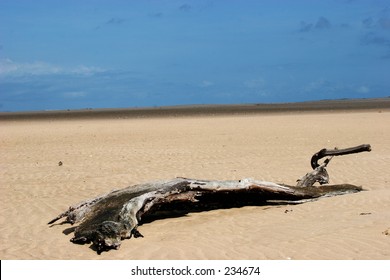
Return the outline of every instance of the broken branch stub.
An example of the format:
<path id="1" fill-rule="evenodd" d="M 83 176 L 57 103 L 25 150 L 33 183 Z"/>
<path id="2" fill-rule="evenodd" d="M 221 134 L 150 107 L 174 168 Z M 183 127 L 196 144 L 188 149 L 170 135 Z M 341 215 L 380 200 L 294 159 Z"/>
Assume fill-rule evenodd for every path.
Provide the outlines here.
<path id="1" fill-rule="evenodd" d="M 177 213 L 181 214 L 190 212 L 250 205 L 258 205 L 273 204 L 277 202 L 290 203 L 300 203 L 326 196 L 331 196 L 357 192 L 363 189 L 357 186 L 346 184 L 313 186 L 315 182 L 327 182 L 328 178 L 325 168 L 329 160 L 318 167 L 322 170 L 314 170 L 303 177 L 296 187 L 270 182 L 247 179 L 235 181 L 216 181 L 179 178 L 167 181 L 160 181 L 147 183 L 116 190 L 101 196 L 81 202 L 65 211 L 49 222 L 50 225 L 60 219 L 65 218 L 65 222 L 73 223 L 81 223 L 74 229 L 74 237 L 70 240 L 75 243 L 93 243 L 96 250 L 99 254 L 103 251 L 113 249 L 118 249 L 123 239 L 142 236 L 137 228 L 144 221 L 157 218 L 163 213 L 170 215 Z"/>

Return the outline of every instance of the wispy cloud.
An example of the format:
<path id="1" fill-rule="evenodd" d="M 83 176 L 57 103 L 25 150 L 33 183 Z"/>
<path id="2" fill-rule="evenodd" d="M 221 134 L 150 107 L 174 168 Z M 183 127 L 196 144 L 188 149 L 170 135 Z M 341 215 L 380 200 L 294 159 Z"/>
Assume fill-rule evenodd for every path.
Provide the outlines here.
<path id="1" fill-rule="evenodd" d="M 318 97 L 321 96 L 321 98 L 339 98 L 352 96 L 353 97 L 365 97 L 371 95 L 375 90 L 375 85 L 364 84 L 355 82 L 350 82 L 340 81 L 333 79 L 330 80 L 321 78 L 315 80 L 309 81 L 302 88 L 301 93 L 307 96 L 312 96 L 314 95 Z"/>
<path id="2" fill-rule="evenodd" d="M 208 80 L 204 80 L 200 83 L 200 87 L 205 88 L 206 88 L 210 87 L 214 85 L 214 83 Z"/>
<path id="3" fill-rule="evenodd" d="M 164 16 L 163 12 L 157 12 L 149 14 L 150 17 L 158 19 L 163 17 Z"/>
<path id="4" fill-rule="evenodd" d="M 53 75 L 74 75 L 89 76 L 93 75 L 97 73 L 106 72 L 102 68 L 90 66 L 80 65 L 72 67 L 66 67 L 60 66 L 45 62 L 40 61 L 34 62 L 16 62 L 12 60 L 7 58 L 7 59 L 0 60 L 0 77 L 11 76 L 24 76 L 28 75 L 30 76 Z"/>
<path id="5" fill-rule="evenodd" d="M 299 32 L 307 32 L 319 30 L 323 30 L 330 29 L 332 26 L 331 22 L 326 18 L 322 16 L 318 18 L 318 20 L 314 23 L 313 23 L 302 21 L 301 20 Z"/>
<path id="6" fill-rule="evenodd" d="M 321 78 L 319 78 L 319 79 L 311 81 L 303 87 L 303 92 L 310 93 L 325 89 L 325 88 L 327 89 L 331 88 L 330 82 L 328 80 Z"/>
<path id="7" fill-rule="evenodd" d="M 331 28 L 331 24 L 329 20 L 324 17 L 320 17 L 317 21 L 314 27 L 314 28 L 319 29 L 327 29 Z"/>
<path id="8" fill-rule="evenodd" d="M 105 23 L 108 25 L 119 25 L 124 23 L 125 21 L 125 19 L 116 17 L 114 17 L 110 19 Z"/>
<path id="9" fill-rule="evenodd" d="M 379 29 L 386 30 L 390 30 L 390 17 L 382 17 L 378 19 L 376 19 L 372 17 L 369 17 L 362 20 L 362 26 L 368 29 L 376 29 L 381 30 Z"/>
<path id="10" fill-rule="evenodd" d="M 308 32 L 312 29 L 313 25 L 312 23 L 308 23 L 304 21 L 302 21 L 301 20 L 300 25 L 299 31 L 302 32 Z"/>
<path id="11" fill-rule="evenodd" d="M 369 17 L 364 19 L 363 18 L 362 23 L 363 27 L 370 29 L 375 27 L 376 25 L 376 21 L 371 17 Z"/>
<path id="12" fill-rule="evenodd" d="M 67 98 L 82 98 L 87 96 L 87 93 L 84 91 L 69 91 L 71 92 L 67 92 L 63 93 L 63 96 Z"/>
<path id="13" fill-rule="evenodd" d="M 360 44 L 364 46 L 375 46 L 379 48 L 383 48 L 385 52 L 381 57 L 381 59 L 389 59 L 390 57 L 390 8 L 383 8 L 380 12 L 370 16 L 366 18 L 361 21 L 362 27 L 367 31 L 361 35 L 360 40 Z"/>
<path id="14" fill-rule="evenodd" d="M 15 62 L 10 59 L 4 59 L 0 61 L 0 76 L 11 75 L 23 75 L 27 74 L 32 75 L 39 75 L 58 74 L 63 70 L 59 67 L 43 62 L 37 61 L 39 62 L 27 63 L 19 63 Z"/>
<path id="15" fill-rule="evenodd" d="M 363 86 L 359 86 L 356 90 L 356 92 L 366 94 L 364 93 L 368 93 L 370 92 L 370 88 L 368 86 L 362 85 Z"/>
<path id="16" fill-rule="evenodd" d="M 263 88 L 264 87 L 266 83 L 264 78 L 255 78 L 257 79 L 253 79 L 244 81 L 244 85 L 246 88 L 253 89 Z"/>
<path id="17" fill-rule="evenodd" d="M 186 12 L 191 10 L 192 8 L 192 6 L 188 4 L 184 4 L 180 6 L 179 9 L 181 11 L 182 11 Z"/>
<path id="18" fill-rule="evenodd" d="M 99 73 L 106 72 L 104 69 L 97 67 L 81 65 L 80 65 L 73 68 L 68 69 L 68 72 L 71 74 L 81 75 L 90 76 Z M 66 70 L 65 71 L 66 73 Z"/>
<path id="19" fill-rule="evenodd" d="M 390 47 L 390 38 L 386 36 L 380 35 L 374 32 L 371 32 L 367 33 L 362 37 L 361 42 L 364 45 L 378 45 L 383 46 Z"/>
<path id="20" fill-rule="evenodd" d="M 390 30 L 390 17 L 383 17 L 379 19 L 378 22 L 379 26 L 383 29 L 388 30 Z"/>
<path id="21" fill-rule="evenodd" d="M 375 14 L 373 14 L 366 18 L 362 20 L 362 24 L 364 28 L 371 29 L 383 30 L 387 31 L 390 30 L 390 7 L 388 7 L 383 9 L 379 12 Z"/>

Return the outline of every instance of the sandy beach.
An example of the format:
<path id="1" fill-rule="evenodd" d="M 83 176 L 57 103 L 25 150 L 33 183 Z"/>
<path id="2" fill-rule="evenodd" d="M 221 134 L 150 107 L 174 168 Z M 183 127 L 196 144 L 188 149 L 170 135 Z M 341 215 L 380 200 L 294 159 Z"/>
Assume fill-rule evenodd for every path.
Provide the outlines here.
<path id="1" fill-rule="evenodd" d="M 274 260 L 295 259 L 303 260 L 352 259 L 374 260 L 390 258 L 390 106 L 385 102 L 376 102 L 377 106 L 342 108 L 332 111 L 332 106 L 317 110 L 284 109 L 260 112 L 239 111 L 229 114 L 229 109 L 215 115 L 212 108 L 195 114 L 161 114 L 144 112 L 139 114 L 105 114 L 74 117 L 71 112 L 34 118 L 30 115 L 18 116 L 0 115 L 0 256 L 1 260 L 14 259 L 254 259 Z M 119 250 L 112 250 L 98 255 L 86 245 L 76 245 L 69 241 L 73 234 L 69 230 L 71 225 L 58 223 L 50 227 L 47 223 L 70 206 L 88 198 L 94 197 L 112 190 L 150 181 L 182 177 L 217 180 L 234 180 L 249 178 L 295 185 L 296 180 L 311 170 L 310 157 L 322 148 L 351 147 L 362 144 L 371 144 L 372 152 L 334 158 L 328 168 L 332 184 L 347 183 L 363 186 L 364 192 L 326 198 L 298 205 L 256 206 L 191 213 L 182 217 L 159 220 L 139 226 L 144 238 L 124 240 Z"/>

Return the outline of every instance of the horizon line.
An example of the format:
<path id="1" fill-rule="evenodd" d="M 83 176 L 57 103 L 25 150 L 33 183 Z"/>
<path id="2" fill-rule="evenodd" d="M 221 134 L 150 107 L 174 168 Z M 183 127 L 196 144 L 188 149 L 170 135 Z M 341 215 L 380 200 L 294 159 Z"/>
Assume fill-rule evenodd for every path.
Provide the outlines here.
<path id="1" fill-rule="evenodd" d="M 91 108 L 73 109 L 51 110 L 27 111 L 0 112 L 0 120 L 16 120 L 39 119 L 58 119 L 81 118 L 120 118 L 143 117 L 162 117 L 204 115 L 221 115 L 244 114 L 294 112 L 334 111 L 366 110 L 375 109 L 377 110 L 390 109 L 390 96 L 386 97 L 374 98 L 355 98 L 325 99 L 308 101 L 292 102 L 262 103 L 221 104 L 192 104 L 164 106 L 136 107 L 108 108 Z"/>

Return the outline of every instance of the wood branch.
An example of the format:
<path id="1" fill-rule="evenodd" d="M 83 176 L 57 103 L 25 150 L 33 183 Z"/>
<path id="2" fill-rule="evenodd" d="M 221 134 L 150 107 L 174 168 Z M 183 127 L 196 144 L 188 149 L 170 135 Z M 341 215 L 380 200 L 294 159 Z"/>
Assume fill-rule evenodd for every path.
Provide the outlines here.
<path id="1" fill-rule="evenodd" d="M 182 214 L 190 212 L 224 208 L 239 207 L 247 205 L 261 205 L 279 203 L 301 203 L 328 196 L 339 195 L 361 191 L 362 187 L 346 184 L 313 186 L 315 182 L 328 182 L 328 176 L 325 168 L 330 159 L 313 171 L 306 175 L 298 182 L 298 186 L 289 186 L 270 182 L 247 179 L 235 181 L 215 181 L 178 178 L 168 181 L 161 181 L 142 184 L 118 190 L 84 201 L 73 206 L 49 222 L 50 225 L 63 218 L 70 224 L 80 223 L 74 230 L 74 236 L 70 241 L 82 244 L 93 242 L 93 247 L 99 254 L 103 251 L 120 248 L 121 240 L 133 237 L 143 237 L 137 227 L 145 221 L 156 219 L 164 213 L 171 215 L 177 213 Z"/>
<path id="2" fill-rule="evenodd" d="M 320 166 L 320 164 L 318 164 L 318 160 L 326 156 L 337 156 L 350 154 L 363 152 L 366 151 L 371 151 L 371 146 L 368 144 L 364 144 L 358 146 L 344 149 L 340 149 L 336 148 L 331 150 L 332 149 L 323 149 L 318 152 L 312 156 L 311 161 L 311 165 L 313 169 L 314 169 Z"/>
<path id="3" fill-rule="evenodd" d="M 66 217 L 66 222 L 73 224 L 81 221 L 79 226 L 75 228 L 74 237 L 70 240 L 75 243 L 93 243 L 98 253 L 106 250 L 119 248 L 122 239 L 141 236 L 137 229 L 139 224 L 150 215 L 163 211 L 171 212 L 179 209 L 184 212 L 199 211 L 221 208 L 237 207 L 247 205 L 264 205 L 268 202 L 283 201 L 291 201 L 297 203 L 325 196 L 339 195 L 349 193 L 358 192 L 362 188 L 351 185 L 341 185 L 301 188 L 281 185 L 270 182 L 265 182 L 248 179 L 237 181 L 207 181 L 179 178 L 169 181 L 164 181 L 144 184 L 126 188 L 122 190 L 115 191 L 103 196 L 77 204 L 66 211 L 49 223 L 53 223 L 60 218 Z"/>
<path id="4" fill-rule="evenodd" d="M 332 150 L 328 149 L 323 149 L 313 155 L 311 159 L 311 165 L 314 170 L 297 180 L 297 187 L 306 187 L 313 186 L 317 181 L 321 185 L 329 183 L 329 175 L 326 169 L 326 167 L 330 161 L 334 156 L 338 156 L 345 155 L 367 151 L 371 151 L 371 146 L 368 144 L 365 144 L 350 148 L 340 149 L 336 148 Z M 326 159 L 323 164 L 319 165 L 318 160 L 326 156 L 332 156 Z"/>
<path id="5" fill-rule="evenodd" d="M 319 166 L 312 171 L 308 173 L 304 176 L 301 178 L 297 180 L 297 187 L 308 187 L 312 186 L 317 182 L 321 185 L 330 183 L 329 182 L 329 175 L 326 169 L 327 164 L 330 162 L 331 158 L 325 160 L 324 163 Z"/>

